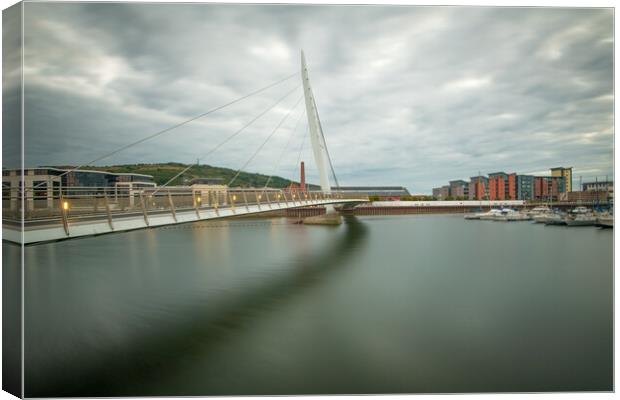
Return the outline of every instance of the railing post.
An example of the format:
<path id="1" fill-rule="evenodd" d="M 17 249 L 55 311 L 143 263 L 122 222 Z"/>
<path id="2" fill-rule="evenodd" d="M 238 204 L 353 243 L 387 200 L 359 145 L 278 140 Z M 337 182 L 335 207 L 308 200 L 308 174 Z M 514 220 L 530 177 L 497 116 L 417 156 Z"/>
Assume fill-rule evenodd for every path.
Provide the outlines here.
<path id="1" fill-rule="evenodd" d="M 214 203 L 213 201 L 214 210 L 217 216 L 219 216 L 219 198 L 217 194 L 217 191 L 213 191 L 213 195 Z"/>
<path id="2" fill-rule="evenodd" d="M 111 213 L 108 200 L 107 197 L 107 195 L 104 188 L 104 202 L 106 210 L 108 222 L 109 225 L 111 230 L 114 230 Z"/>
<path id="3" fill-rule="evenodd" d="M 249 208 L 248 204 L 247 197 L 245 190 L 242 191 L 245 205 L 247 213 L 248 211 L 249 213 Z"/>
<path id="4" fill-rule="evenodd" d="M 288 199 L 286 195 L 286 192 L 283 191 L 282 194 L 284 198 L 286 207 L 288 207 L 289 206 L 288 201 Z"/>
<path id="5" fill-rule="evenodd" d="M 60 205 L 63 225 L 66 235 L 69 236 L 68 217 L 67 218 L 68 206 L 68 201 L 66 204 L 61 190 L 60 197 Z"/>
<path id="6" fill-rule="evenodd" d="M 201 201 L 200 195 L 199 194 L 197 198 L 195 192 L 192 193 L 192 194 L 195 211 L 198 219 L 200 219 L 201 218 L 199 210 L 199 204 Z"/>
<path id="7" fill-rule="evenodd" d="M 144 199 L 142 191 L 140 191 L 139 194 L 140 201 L 140 205 L 142 209 L 145 222 L 147 227 L 149 226 L 148 217 L 147 211 L 146 211 Z"/>
<path id="8" fill-rule="evenodd" d="M 177 222 L 176 213 L 175 207 L 173 201 L 170 191 L 168 189 L 167 194 L 169 203 L 171 210 L 172 215 L 175 222 Z"/>
<path id="9" fill-rule="evenodd" d="M 265 195 L 267 200 L 267 203 L 270 209 L 272 209 L 271 201 L 269 197 L 268 191 L 265 191 Z"/>
<path id="10" fill-rule="evenodd" d="M 229 200 L 233 214 L 236 214 L 235 206 L 235 202 L 236 196 L 232 195 L 229 191 L 228 194 Z"/>

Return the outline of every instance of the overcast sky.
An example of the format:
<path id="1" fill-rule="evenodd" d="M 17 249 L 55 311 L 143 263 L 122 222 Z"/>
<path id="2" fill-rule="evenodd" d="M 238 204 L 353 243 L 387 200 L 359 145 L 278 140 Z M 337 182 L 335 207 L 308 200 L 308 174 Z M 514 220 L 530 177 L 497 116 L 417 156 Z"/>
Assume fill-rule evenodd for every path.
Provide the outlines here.
<path id="1" fill-rule="evenodd" d="M 183 4 L 25 4 L 26 165 L 80 164 L 300 71 L 300 49 L 304 49 L 319 113 L 332 160 L 341 185 L 404 185 L 414 193 L 427 193 L 450 180 L 498 171 L 547 174 L 550 167 L 573 166 L 575 179 L 611 176 L 613 159 L 612 86 L 613 12 L 609 9 L 483 8 L 422 7 L 219 5 Z M 202 156 L 201 163 L 238 168 L 244 164 L 292 107 L 293 111 L 267 144 L 248 165 L 245 170 L 299 179 L 296 166 L 300 151 L 308 166 L 310 181 L 318 182 L 307 135 L 303 101 L 294 107 L 302 93 L 299 75 L 265 92 L 102 161 L 98 165 L 141 162 L 191 162 Z M 288 97 L 210 157 L 203 157 L 216 145 L 294 89 Z"/>

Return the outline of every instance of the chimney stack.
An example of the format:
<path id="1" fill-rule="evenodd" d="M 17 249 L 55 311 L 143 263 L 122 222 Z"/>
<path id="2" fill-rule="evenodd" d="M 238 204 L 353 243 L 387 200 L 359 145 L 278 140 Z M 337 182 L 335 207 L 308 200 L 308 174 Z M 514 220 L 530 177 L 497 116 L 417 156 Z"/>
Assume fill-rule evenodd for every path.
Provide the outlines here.
<path id="1" fill-rule="evenodd" d="M 304 161 L 301 161 L 300 170 L 300 189 L 302 192 L 306 192 L 305 175 L 305 170 Z"/>

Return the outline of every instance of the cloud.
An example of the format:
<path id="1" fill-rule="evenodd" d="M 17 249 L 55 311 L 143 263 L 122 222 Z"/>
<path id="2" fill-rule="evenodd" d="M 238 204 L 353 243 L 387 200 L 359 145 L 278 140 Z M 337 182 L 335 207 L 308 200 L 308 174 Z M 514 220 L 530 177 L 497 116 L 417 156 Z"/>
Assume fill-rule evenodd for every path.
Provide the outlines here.
<path id="1" fill-rule="evenodd" d="M 611 9 L 569 9 L 531 8 L 179 4 L 98 3 L 27 3 L 25 49 L 27 165 L 77 164 L 202 113 L 300 70 L 299 49 L 306 53 L 311 81 L 328 145 L 341 185 L 404 185 L 417 194 L 452 180 L 500 170 L 524 173 L 561 165 L 574 166 L 588 176 L 611 174 L 613 151 L 612 29 L 613 13 Z M 170 161 L 193 162 L 301 83 L 297 78 L 108 159 L 100 164 Z M 317 181 L 304 120 L 293 130 L 304 107 L 298 107 L 247 168 L 253 172 L 271 173 L 282 155 L 279 175 L 297 177 L 299 157 L 306 161 L 309 180 Z M 238 168 L 243 165 L 298 99 L 300 88 L 202 163 Z"/>

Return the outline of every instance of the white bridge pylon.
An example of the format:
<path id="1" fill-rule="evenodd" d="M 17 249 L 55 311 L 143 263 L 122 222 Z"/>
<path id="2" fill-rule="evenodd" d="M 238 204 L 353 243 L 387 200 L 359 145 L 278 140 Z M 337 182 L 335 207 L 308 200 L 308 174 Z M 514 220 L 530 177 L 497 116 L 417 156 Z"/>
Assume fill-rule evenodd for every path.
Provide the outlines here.
<path id="1" fill-rule="evenodd" d="M 326 193 L 331 193 L 331 188 L 328 172 L 329 164 L 329 157 L 316 105 L 308 77 L 308 72 L 305 58 L 303 50 L 301 52 L 301 68 L 305 102 L 312 148 L 315 161 L 319 174 L 321 190 Z"/>

